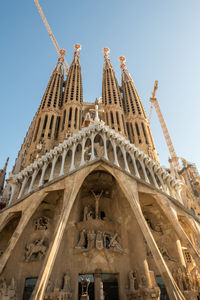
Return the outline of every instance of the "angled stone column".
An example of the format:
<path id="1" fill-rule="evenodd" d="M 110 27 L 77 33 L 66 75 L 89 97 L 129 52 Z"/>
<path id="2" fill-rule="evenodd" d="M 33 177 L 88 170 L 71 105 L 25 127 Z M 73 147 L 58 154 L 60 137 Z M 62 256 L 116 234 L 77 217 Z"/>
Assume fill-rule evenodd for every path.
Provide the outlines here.
<path id="1" fill-rule="evenodd" d="M 155 262 L 165 284 L 170 300 L 185 300 L 185 298 L 174 280 L 161 254 L 152 234 L 148 226 L 144 217 L 140 206 L 138 193 L 137 186 L 137 182 L 132 180 L 129 176 L 117 170 L 114 170 L 115 177 L 118 179 L 117 181 L 129 203 L 135 216 L 139 226 L 141 230 L 153 256 Z"/>
<path id="2" fill-rule="evenodd" d="M 108 159 L 107 148 L 107 140 L 105 132 L 103 135 L 104 149 L 104 157 L 106 160 L 110 160 Z"/>
<path id="3" fill-rule="evenodd" d="M 55 167 L 58 157 L 58 155 L 55 155 L 52 162 L 51 173 L 50 174 L 49 181 L 53 180 L 54 178 L 54 173 Z"/>
<path id="4" fill-rule="evenodd" d="M 85 153 L 85 144 L 86 140 L 84 136 L 82 140 L 82 146 L 81 159 L 80 166 L 81 166 L 85 165 L 85 161 L 84 157 Z"/>
<path id="5" fill-rule="evenodd" d="M 135 172 L 136 177 L 141 178 L 139 174 L 138 169 L 136 163 L 135 157 L 133 153 L 130 153 L 133 165 Z"/>
<path id="6" fill-rule="evenodd" d="M 72 147 L 72 151 L 71 164 L 69 172 L 70 170 L 70 172 L 74 170 L 75 170 L 74 160 L 75 156 L 75 154 L 76 144 L 74 143 Z"/>
<path id="7" fill-rule="evenodd" d="M 120 167 L 117 156 L 116 147 L 116 143 L 113 141 L 111 141 L 113 147 L 114 157 L 114 164 L 118 167 Z"/>
<path id="8" fill-rule="evenodd" d="M 36 285 L 31 297 L 31 300 L 43 300 L 46 288 L 53 268 L 57 255 L 63 236 L 70 213 L 75 200 L 79 190 L 86 176 L 96 167 L 90 166 L 72 174 L 65 179 L 65 187 L 62 212 L 58 221 L 51 244 L 50 243 L 49 249 L 47 253 Z"/>
<path id="9" fill-rule="evenodd" d="M 31 181 L 28 191 L 29 194 L 31 192 L 35 181 L 35 179 L 38 173 L 39 169 L 37 169 L 39 168 L 35 169 L 33 175 L 32 173 L 32 177 Z"/>
<path id="10" fill-rule="evenodd" d="M 64 175 L 64 169 L 65 159 L 67 154 L 67 150 L 65 148 L 62 154 L 62 160 L 61 167 L 59 175 L 60 176 Z"/>
<path id="11" fill-rule="evenodd" d="M 43 191 L 39 191 L 36 197 L 36 194 L 30 197 L 32 197 L 32 201 L 30 201 L 28 206 L 27 209 L 25 209 L 23 213 L 16 229 L 11 238 L 9 242 L 9 245 L 3 254 L 0 259 L 0 275 L 3 270 L 9 258 L 17 243 L 27 224 L 35 211 L 44 198 L 44 196 L 47 194 Z"/>
<path id="12" fill-rule="evenodd" d="M 24 190 L 25 187 L 28 180 L 28 175 L 26 176 L 25 177 L 22 183 L 22 184 L 18 197 L 18 199 L 22 197 Z"/>
<path id="13" fill-rule="evenodd" d="M 168 198 L 163 195 L 158 196 L 155 196 L 155 200 L 156 199 L 158 204 L 161 208 L 165 214 L 168 218 L 173 227 L 177 234 L 180 239 L 180 240 L 184 241 L 188 249 L 190 250 L 193 257 L 200 266 L 200 257 L 198 253 L 192 244 L 190 240 L 180 224 L 178 220 L 177 213 L 175 209 L 173 208 L 172 203 L 170 206 Z"/>
<path id="14" fill-rule="evenodd" d="M 42 171 L 41 177 L 39 183 L 39 187 L 43 185 L 44 177 L 46 170 L 48 166 L 48 164 L 46 161 L 43 166 Z"/>

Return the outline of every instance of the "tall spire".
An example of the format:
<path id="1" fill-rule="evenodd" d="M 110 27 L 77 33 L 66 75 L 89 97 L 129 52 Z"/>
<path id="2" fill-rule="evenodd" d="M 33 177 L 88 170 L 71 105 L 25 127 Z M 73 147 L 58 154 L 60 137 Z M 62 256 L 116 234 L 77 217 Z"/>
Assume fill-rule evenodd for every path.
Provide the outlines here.
<path id="1" fill-rule="evenodd" d="M 60 113 L 62 104 L 63 88 L 64 77 L 63 66 L 63 61 L 62 57 L 60 57 L 53 71 L 44 94 L 40 105 L 38 110 L 33 119 L 18 155 L 13 170 L 14 173 L 18 172 L 29 164 L 33 162 L 34 160 L 48 151 L 53 147 L 59 143 L 60 118 L 61 120 Z"/>
<path id="2" fill-rule="evenodd" d="M 117 81 L 112 65 L 110 61 L 108 53 L 110 52 L 110 50 L 107 46 L 103 48 L 104 56 L 103 76 L 102 91 L 102 98 L 104 106 L 105 114 L 105 120 L 106 124 L 120 133 L 124 135 L 126 135 L 126 130 L 125 126 L 124 115 L 122 105 L 122 100 L 120 92 L 120 88 Z"/>
<path id="3" fill-rule="evenodd" d="M 65 83 L 63 101 L 63 106 L 62 110 L 63 110 L 61 130 L 62 130 L 64 135 L 68 133 L 75 132 L 79 130 L 80 129 L 81 115 L 81 110 L 83 99 L 82 77 L 81 73 L 80 56 L 81 45 L 79 44 L 75 44 L 74 47 L 75 50 L 73 59 L 71 65 L 69 69 L 69 73 L 67 79 Z"/>
<path id="4" fill-rule="evenodd" d="M 148 121 L 143 106 L 136 89 L 132 78 L 127 69 L 125 63 L 126 59 L 124 56 L 120 56 L 119 58 L 122 75 L 121 73 L 123 97 L 123 106 L 125 114 L 126 122 L 126 127 L 129 140 L 155 160 L 158 160 L 157 154 Z"/>

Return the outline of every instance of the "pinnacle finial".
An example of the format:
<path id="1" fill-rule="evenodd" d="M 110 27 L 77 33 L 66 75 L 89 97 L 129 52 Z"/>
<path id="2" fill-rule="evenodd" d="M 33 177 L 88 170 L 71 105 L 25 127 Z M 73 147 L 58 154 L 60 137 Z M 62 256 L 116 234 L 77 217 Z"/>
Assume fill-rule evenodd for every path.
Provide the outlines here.
<path id="1" fill-rule="evenodd" d="M 124 56 L 120 56 L 118 59 L 121 63 L 120 67 L 122 70 L 126 69 L 126 65 L 124 64 L 126 60 L 126 58 Z"/>
<path id="2" fill-rule="evenodd" d="M 79 52 L 82 48 L 80 44 L 76 43 L 74 46 L 75 51 L 74 55 L 80 56 L 79 55 L 80 53 Z"/>
<path id="3" fill-rule="evenodd" d="M 58 61 L 58 62 L 62 62 L 63 64 L 64 60 L 64 57 L 66 54 L 67 53 L 65 49 L 60 49 L 59 53 L 60 55 Z"/>
<path id="4" fill-rule="evenodd" d="M 110 50 L 108 47 L 104 47 L 103 50 L 104 54 L 104 58 L 107 59 L 109 59 L 109 55 L 107 54 L 111 51 Z"/>
<path id="5" fill-rule="evenodd" d="M 156 90 L 158 89 L 158 81 L 156 80 L 154 84 L 154 88 L 152 94 L 152 98 L 155 98 L 156 94 Z"/>
<path id="6" fill-rule="evenodd" d="M 6 171 L 9 159 L 9 158 L 8 156 L 5 164 L 3 170 Z"/>

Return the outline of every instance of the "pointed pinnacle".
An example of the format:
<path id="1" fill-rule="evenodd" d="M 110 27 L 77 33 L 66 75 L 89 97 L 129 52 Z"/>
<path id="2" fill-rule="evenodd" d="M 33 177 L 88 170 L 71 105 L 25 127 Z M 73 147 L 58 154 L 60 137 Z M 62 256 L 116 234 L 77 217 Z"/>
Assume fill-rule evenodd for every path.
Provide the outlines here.
<path id="1" fill-rule="evenodd" d="M 104 47 L 103 50 L 104 55 L 105 53 L 104 57 L 105 59 L 109 59 L 109 55 L 107 54 L 111 51 L 110 50 L 108 47 Z"/>
<path id="2" fill-rule="evenodd" d="M 74 55 L 78 55 L 78 57 L 80 53 L 79 52 L 82 48 L 80 44 L 78 44 L 78 43 L 74 45 L 75 52 Z"/>
<path id="3" fill-rule="evenodd" d="M 5 164 L 3 170 L 6 171 L 9 159 L 9 158 L 8 156 Z"/>
<path id="4" fill-rule="evenodd" d="M 120 56 L 118 59 L 121 63 L 120 67 L 122 70 L 126 69 L 126 65 L 123 63 L 127 60 L 126 59 L 124 56 Z"/>

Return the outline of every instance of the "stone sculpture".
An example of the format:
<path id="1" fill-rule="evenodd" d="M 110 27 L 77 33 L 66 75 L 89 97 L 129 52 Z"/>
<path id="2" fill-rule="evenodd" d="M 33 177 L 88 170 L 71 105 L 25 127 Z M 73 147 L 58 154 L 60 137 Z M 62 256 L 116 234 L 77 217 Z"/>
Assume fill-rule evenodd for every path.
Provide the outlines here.
<path id="1" fill-rule="evenodd" d="M 113 250 L 111 251 L 122 253 L 123 251 L 120 240 L 120 236 L 116 233 L 112 234 L 100 231 L 95 232 L 93 229 L 89 230 L 82 229 L 80 233 L 80 237 L 78 242 L 76 246 L 75 247 L 76 251 L 81 252 L 91 250 L 95 248 L 99 250 L 106 249 Z"/>
<path id="2" fill-rule="evenodd" d="M 131 270 L 131 272 L 130 270 L 128 274 L 129 284 L 129 289 L 131 292 L 135 291 L 135 287 L 136 277 L 136 272 L 135 272 Z"/>
<path id="3" fill-rule="evenodd" d="M 36 232 L 38 230 L 47 230 L 48 228 L 49 219 L 47 217 L 43 216 L 40 217 L 35 220 L 35 228 Z"/>
<path id="4" fill-rule="evenodd" d="M 82 296 L 87 296 L 88 294 L 88 290 L 90 282 L 90 281 L 89 277 L 84 278 L 82 275 L 81 280 L 81 290 Z"/>
<path id="5" fill-rule="evenodd" d="M 42 259 L 45 255 L 47 250 L 47 244 L 44 240 L 44 238 L 42 239 L 38 239 L 34 241 L 27 244 L 25 248 L 25 259 L 27 262 L 30 261 L 38 260 Z"/>
<path id="6" fill-rule="evenodd" d="M 74 248 L 81 248 L 79 249 L 85 248 L 86 242 L 85 238 L 85 234 L 86 230 L 84 229 L 80 232 L 80 236 L 79 241 L 76 247 Z"/>
<path id="7" fill-rule="evenodd" d="M 8 300 L 6 299 L 12 300 L 16 300 L 17 298 L 16 299 L 16 294 L 15 289 L 16 289 L 15 285 L 16 286 L 14 278 L 11 279 L 11 281 L 10 285 L 6 282 L 5 278 L 1 278 L 3 279 L 0 279 L 0 299 L 3 300 Z"/>

